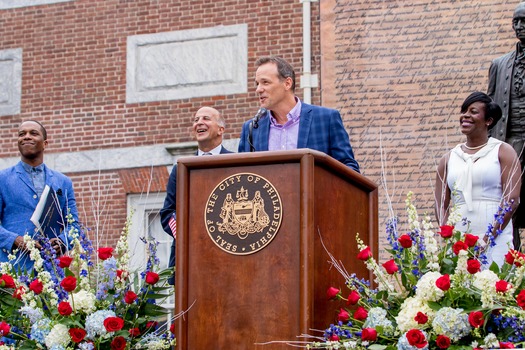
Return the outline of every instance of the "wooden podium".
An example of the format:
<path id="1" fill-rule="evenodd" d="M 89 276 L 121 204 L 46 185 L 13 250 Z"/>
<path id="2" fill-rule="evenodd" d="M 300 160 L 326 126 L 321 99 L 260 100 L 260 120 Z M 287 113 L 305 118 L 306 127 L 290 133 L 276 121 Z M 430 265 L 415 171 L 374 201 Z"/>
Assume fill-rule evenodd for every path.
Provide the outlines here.
<path id="1" fill-rule="evenodd" d="M 369 279 L 370 275 L 362 262 L 356 259 L 357 253 L 356 234 L 377 253 L 378 233 L 377 216 L 378 207 L 377 186 L 366 178 L 323 153 L 308 149 L 288 151 L 244 153 L 202 157 L 179 158 L 177 178 L 177 228 L 175 313 L 188 311 L 176 320 L 177 350 L 246 349 L 290 349 L 286 345 L 277 343 L 261 344 L 276 341 L 297 341 L 302 334 L 322 336 L 322 331 L 336 321 L 338 303 L 327 300 L 326 291 L 331 285 L 346 291 L 343 277 L 328 263 L 329 257 L 321 243 L 321 239 L 334 257 L 342 262 L 348 272 Z"/>

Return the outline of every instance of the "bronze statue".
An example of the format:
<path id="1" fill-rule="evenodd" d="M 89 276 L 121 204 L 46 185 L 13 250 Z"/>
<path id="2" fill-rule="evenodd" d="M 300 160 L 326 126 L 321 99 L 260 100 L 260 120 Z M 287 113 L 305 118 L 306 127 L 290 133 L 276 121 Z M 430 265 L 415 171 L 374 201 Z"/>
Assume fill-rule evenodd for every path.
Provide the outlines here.
<path id="1" fill-rule="evenodd" d="M 489 70 L 489 81 L 487 94 L 502 108 L 503 116 L 491 131 L 491 136 L 509 143 L 515 150 L 519 157 L 522 170 L 524 167 L 525 159 L 523 150 L 525 141 L 525 20 L 525 2 L 520 2 L 515 9 L 512 21 L 512 25 L 518 40 L 515 50 L 493 60 Z M 525 192 L 523 174 L 522 175 L 520 201 L 520 205 L 513 216 L 514 238 L 514 246 L 517 250 L 521 247 L 519 233 L 519 228 L 525 228 Z"/>

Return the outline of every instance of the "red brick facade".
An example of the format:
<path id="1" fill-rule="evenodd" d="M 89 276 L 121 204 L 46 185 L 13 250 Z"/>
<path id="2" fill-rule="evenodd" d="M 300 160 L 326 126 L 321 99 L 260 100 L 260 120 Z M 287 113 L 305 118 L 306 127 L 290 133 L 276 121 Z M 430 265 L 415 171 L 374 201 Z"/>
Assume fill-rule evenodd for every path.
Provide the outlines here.
<path id="1" fill-rule="evenodd" d="M 22 98 L 20 114 L 0 117 L 0 157 L 16 157 L 18 153 L 15 136 L 18 124 L 25 119 L 38 119 L 47 127 L 49 138 L 47 153 L 81 151 L 191 141 L 190 130 L 192 116 L 201 105 L 217 106 L 224 114 L 228 127 L 227 138 L 238 138 L 241 126 L 259 107 L 253 88 L 254 62 L 260 55 L 275 54 L 283 56 L 293 64 L 300 76 L 302 64 L 302 2 L 286 0 L 273 1 L 247 0 L 212 1 L 164 0 L 153 1 L 133 0 L 76 0 L 69 2 L 20 8 L 0 11 L 0 49 L 23 48 Z M 248 93 L 241 94 L 135 104 L 126 104 L 126 41 L 128 36 L 244 23 L 248 24 Z M 104 217 L 104 234 L 115 237 L 119 234 L 126 214 L 126 193 L 138 191 L 127 171 L 112 171 L 68 174 L 73 180 L 82 219 L 89 226 L 93 226 L 92 212 L 100 210 Z M 312 27 L 313 73 L 319 73 L 319 3 L 312 3 Z M 167 178 L 167 172 L 154 174 L 165 178 L 149 191 L 161 190 Z M 150 169 L 137 169 L 135 176 L 149 175 Z M 313 102 L 319 103 L 319 89 L 313 89 Z M 95 208 L 93 202 L 105 202 L 101 208 Z M 221 52 L 208 52 L 210 56 Z"/>

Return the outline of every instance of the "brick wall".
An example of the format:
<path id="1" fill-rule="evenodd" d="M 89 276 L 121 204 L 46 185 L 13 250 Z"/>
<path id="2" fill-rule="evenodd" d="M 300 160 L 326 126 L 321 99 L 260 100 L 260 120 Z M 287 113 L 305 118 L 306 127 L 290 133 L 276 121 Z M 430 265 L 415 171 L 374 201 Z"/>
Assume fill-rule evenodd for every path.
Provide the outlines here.
<path id="1" fill-rule="evenodd" d="M 18 124 L 25 119 L 37 119 L 47 126 L 49 137 L 48 153 L 81 151 L 190 141 L 191 117 L 201 105 L 217 106 L 226 116 L 228 127 L 227 138 L 238 138 L 243 122 L 252 116 L 259 106 L 254 90 L 255 59 L 262 55 L 277 54 L 285 57 L 294 65 L 299 77 L 302 69 L 302 5 L 299 1 L 281 0 L 276 1 L 244 0 L 212 1 L 190 0 L 78 0 L 70 2 L 0 11 L 0 49 L 23 48 L 23 68 L 21 114 L 0 117 L 0 157 L 14 157 L 18 155 L 15 136 Z M 128 36 L 236 24 L 248 24 L 248 93 L 201 98 L 134 104 L 126 104 L 126 41 Z M 126 212 L 126 186 L 117 170 L 101 172 L 71 173 L 82 217 L 88 226 L 95 226 L 93 213 L 98 212 L 102 235 L 114 241 L 123 225 Z M 313 27 L 313 73 L 319 73 L 319 6 L 315 2 L 312 7 Z M 319 103 L 319 90 L 313 90 L 313 101 Z M 208 52 L 209 55 L 221 55 L 221 52 Z"/>

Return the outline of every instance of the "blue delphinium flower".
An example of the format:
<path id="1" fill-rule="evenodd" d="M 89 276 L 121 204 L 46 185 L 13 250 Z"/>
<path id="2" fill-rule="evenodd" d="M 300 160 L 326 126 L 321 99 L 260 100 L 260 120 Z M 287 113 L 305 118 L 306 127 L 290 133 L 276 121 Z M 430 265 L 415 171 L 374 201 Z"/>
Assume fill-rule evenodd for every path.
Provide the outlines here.
<path id="1" fill-rule="evenodd" d="M 500 314 L 492 316 L 493 325 L 490 324 L 486 326 L 489 332 L 499 333 L 505 330 L 512 329 L 512 334 L 509 334 L 507 341 L 514 343 L 517 343 L 525 341 L 525 320 L 521 319 L 515 315 L 509 316 L 504 316 Z"/>
<path id="2" fill-rule="evenodd" d="M 351 331 L 345 328 L 342 328 L 345 326 L 349 328 L 352 327 L 352 323 L 350 321 L 345 324 L 343 322 L 339 321 L 337 325 L 331 324 L 329 328 L 325 330 L 324 335 L 323 335 L 326 340 L 330 340 L 334 335 L 338 337 L 340 339 L 350 339 L 354 337 L 354 336 Z"/>

